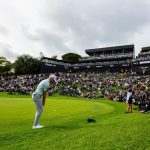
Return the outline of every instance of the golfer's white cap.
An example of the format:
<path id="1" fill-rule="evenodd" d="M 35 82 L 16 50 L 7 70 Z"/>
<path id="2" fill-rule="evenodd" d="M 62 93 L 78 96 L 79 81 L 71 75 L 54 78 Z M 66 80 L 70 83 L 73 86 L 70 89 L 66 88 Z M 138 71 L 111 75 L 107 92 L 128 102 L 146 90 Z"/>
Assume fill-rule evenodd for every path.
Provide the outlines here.
<path id="1" fill-rule="evenodd" d="M 50 77 L 48 78 L 53 78 L 56 84 L 57 82 L 57 77 L 53 74 L 52 74 L 48 76 Z"/>

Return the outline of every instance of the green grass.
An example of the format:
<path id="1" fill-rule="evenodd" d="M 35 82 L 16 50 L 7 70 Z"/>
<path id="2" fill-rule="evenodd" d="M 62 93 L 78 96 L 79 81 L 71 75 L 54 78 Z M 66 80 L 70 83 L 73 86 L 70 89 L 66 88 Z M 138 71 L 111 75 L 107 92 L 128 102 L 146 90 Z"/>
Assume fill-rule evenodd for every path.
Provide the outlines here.
<path id="1" fill-rule="evenodd" d="M 150 114 L 143 114 L 135 110 L 132 114 L 125 114 L 126 104 L 122 103 L 113 102 L 105 100 L 84 100 L 82 99 L 56 95 L 47 98 L 45 109 L 41 117 L 40 123 L 45 126 L 45 128 L 36 130 L 31 129 L 35 112 L 35 108 L 34 104 L 29 96 L 22 96 L 18 95 L 12 96 L 4 94 L 0 94 L 0 150 L 4 150 L 8 149 L 13 150 L 35 150 L 33 149 L 40 150 L 38 149 L 47 150 L 125 150 L 150 150 Z M 87 123 L 86 121 L 88 117 L 92 117 L 96 119 L 96 123 Z"/>

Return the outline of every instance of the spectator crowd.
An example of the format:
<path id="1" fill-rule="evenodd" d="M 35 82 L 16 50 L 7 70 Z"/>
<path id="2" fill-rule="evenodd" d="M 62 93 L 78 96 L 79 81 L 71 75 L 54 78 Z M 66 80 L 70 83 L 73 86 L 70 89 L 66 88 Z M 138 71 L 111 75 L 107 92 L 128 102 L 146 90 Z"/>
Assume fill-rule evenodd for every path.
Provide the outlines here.
<path id="1" fill-rule="evenodd" d="M 81 72 L 83 73 L 57 73 L 56 75 L 58 79 L 58 83 L 54 90 L 52 86 L 47 93 L 51 96 L 53 92 L 57 92 L 61 95 L 65 95 L 77 97 L 81 97 L 87 99 L 102 99 L 107 97 L 109 99 L 113 101 L 124 102 L 126 102 L 127 92 L 131 88 L 134 92 L 132 103 L 136 104 L 138 110 L 145 113 L 149 113 L 150 111 L 150 76 L 130 76 L 129 74 L 125 73 L 119 74 L 121 73 L 87 73 Z M 32 93 L 35 89 L 37 85 L 41 80 L 45 79 L 50 75 L 48 74 L 36 74 L 34 75 L 29 75 L 11 76 L 3 77 L 5 76 L 0 76 L 0 92 L 6 92 L 9 94 L 32 94 Z"/>

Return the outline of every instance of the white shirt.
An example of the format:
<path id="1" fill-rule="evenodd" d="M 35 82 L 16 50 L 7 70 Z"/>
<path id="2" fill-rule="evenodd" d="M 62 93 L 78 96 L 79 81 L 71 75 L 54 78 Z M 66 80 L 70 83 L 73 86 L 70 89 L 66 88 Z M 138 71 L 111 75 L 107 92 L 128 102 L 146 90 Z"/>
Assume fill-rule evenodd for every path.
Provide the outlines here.
<path id="1" fill-rule="evenodd" d="M 127 92 L 126 104 L 127 102 L 128 104 L 128 101 L 132 94 L 131 92 Z"/>

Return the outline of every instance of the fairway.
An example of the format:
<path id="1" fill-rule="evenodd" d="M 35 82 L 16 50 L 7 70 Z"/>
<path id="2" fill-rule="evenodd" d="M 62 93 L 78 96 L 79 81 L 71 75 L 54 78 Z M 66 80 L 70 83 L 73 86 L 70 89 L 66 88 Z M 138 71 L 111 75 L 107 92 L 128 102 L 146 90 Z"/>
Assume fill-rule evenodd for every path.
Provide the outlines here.
<path id="1" fill-rule="evenodd" d="M 51 97 L 47 97 L 45 106 L 40 122 L 46 128 L 33 130 L 32 127 L 35 111 L 35 107 L 32 101 L 30 96 L 14 96 L 0 95 L 0 150 L 8 150 L 6 149 L 15 150 L 22 149 L 31 150 L 37 149 L 52 150 L 118 150 L 116 149 L 122 150 L 126 149 L 137 150 L 150 150 L 150 114 L 143 114 L 135 110 L 129 114 L 124 113 L 126 109 L 126 104 L 122 103 L 105 100 L 89 100 L 64 96 L 55 95 Z M 91 117 L 95 118 L 97 123 L 87 123 L 87 119 Z"/>

